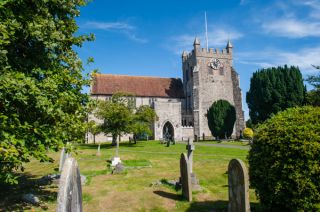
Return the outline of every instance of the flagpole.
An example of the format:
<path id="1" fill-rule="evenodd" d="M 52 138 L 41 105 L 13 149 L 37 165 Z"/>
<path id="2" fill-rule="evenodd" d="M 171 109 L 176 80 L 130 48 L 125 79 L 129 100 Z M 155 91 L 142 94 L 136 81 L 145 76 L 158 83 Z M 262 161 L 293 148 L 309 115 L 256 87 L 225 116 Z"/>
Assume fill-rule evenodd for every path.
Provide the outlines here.
<path id="1" fill-rule="evenodd" d="M 208 40 L 207 27 L 207 21 L 206 10 L 205 12 L 205 30 L 206 44 L 206 48 L 208 52 Z"/>

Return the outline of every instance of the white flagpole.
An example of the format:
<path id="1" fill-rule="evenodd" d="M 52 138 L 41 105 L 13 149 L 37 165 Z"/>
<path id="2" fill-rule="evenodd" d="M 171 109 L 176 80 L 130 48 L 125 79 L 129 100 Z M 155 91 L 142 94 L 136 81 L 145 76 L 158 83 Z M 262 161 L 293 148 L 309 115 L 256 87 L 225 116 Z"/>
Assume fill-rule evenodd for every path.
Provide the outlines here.
<path id="1" fill-rule="evenodd" d="M 206 48 L 208 52 L 208 40 L 207 27 L 207 21 L 206 10 L 205 12 L 205 29 L 206 43 Z"/>

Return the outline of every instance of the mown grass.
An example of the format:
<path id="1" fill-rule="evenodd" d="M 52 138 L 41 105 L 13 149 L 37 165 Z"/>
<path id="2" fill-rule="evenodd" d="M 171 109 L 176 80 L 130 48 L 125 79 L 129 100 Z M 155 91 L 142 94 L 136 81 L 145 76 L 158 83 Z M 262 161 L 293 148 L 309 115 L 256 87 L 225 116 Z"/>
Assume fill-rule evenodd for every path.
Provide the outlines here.
<path id="1" fill-rule="evenodd" d="M 121 174 L 113 175 L 108 167 L 109 160 L 115 155 L 115 148 L 108 143 L 101 145 L 101 156 L 96 156 L 97 149 L 98 145 L 91 144 L 77 146 L 77 154 L 72 154 L 77 160 L 80 168 L 80 172 L 87 177 L 87 183 L 83 187 L 83 211 L 203 211 L 222 210 L 227 208 L 228 201 L 227 170 L 228 164 L 231 159 L 236 158 L 246 161 L 247 149 L 228 148 L 213 146 L 197 146 L 194 155 L 194 163 L 193 170 L 199 180 L 203 190 L 199 192 L 193 192 L 193 197 L 194 201 L 190 203 L 182 199 L 181 194 L 181 190 L 176 190 L 167 182 L 179 179 L 179 161 L 181 153 L 186 151 L 186 145 L 178 143 L 169 147 L 156 141 L 141 141 L 136 144 L 130 144 L 126 142 L 120 144 L 120 157 L 126 167 L 128 167 L 125 172 Z M 33 161 L 29 164 L 26 164 L 26 172 L 36 178 L 49 173 L 53 173 L 59 162 L 59 153 L 52 153 L 51 156 L 56 160 L 54 164 L 49 165 Z M 56 202 L 43 200 L 49 211 L 55 211 Z M 251 205 L 256 207 L 257 201 L 253 191 L 251 189 L 250 194 Z M 149 186 L 160 180 L 162 184 L 155 186 Z M 24 206 L 18 206 L 27 210 L 29 209 Z M 52 190 L 57 192 L 57 187 Z M 36 211 L 42 208 L 36 207 Z"/>

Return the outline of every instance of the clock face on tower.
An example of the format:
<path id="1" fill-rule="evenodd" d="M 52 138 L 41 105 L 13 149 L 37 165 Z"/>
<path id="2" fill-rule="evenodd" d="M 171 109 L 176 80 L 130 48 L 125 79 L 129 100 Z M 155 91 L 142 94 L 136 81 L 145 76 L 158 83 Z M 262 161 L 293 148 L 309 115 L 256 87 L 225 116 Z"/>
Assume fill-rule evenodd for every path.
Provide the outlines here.
<path id="1" fill-rule="evenodd" d="M 215 58 L 214 59 L 212 58 L 209 63 L 208 65 L 213 69 L 217 70 L 221 65 L 221 63 L 219 59 Z"/>

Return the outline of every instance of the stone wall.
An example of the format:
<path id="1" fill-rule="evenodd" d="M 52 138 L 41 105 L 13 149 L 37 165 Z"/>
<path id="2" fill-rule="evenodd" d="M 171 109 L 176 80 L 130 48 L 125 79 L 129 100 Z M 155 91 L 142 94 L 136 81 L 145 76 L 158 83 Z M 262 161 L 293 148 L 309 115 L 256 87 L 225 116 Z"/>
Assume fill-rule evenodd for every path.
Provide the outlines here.
<path id="1" fill-rule="evenodd" d="M 155 122 L 154 127 L 154 136 L 155 140 L 158 140 L 163 139 L 163 129 L 164 125 L 168 122 L 170 122 L 174 129 L 174 136 L 175 140 L 181 140 L 182 135 L 181 114 L 181 100 L 170 99 L 166 101 L 158 101 L 154 102 L 154 109 L 158 116 L 158 120 Z"/>
<path id="2" fill-rule="evenodd" d="M 162 138 L 162 128 L 164 124 L 168 121 L 173 125 L 175 133 L 175 139 L 181 140 L 182 135 L 181 118 L 181 99 L 166 98 L 158 97 L 135 97 L 136 108 L 142 105 L 148 105 L 154 109 L 156 113 L 159 118 L 152 126 L 154 132 L 153 136 L 155 140 Z M 97 135 L 96 134 L 95 139 L 97 143 L 101 142 L 112 141 L 112 136 L 107 134 L 107 136 L 101 133 Z M 102 100 L 107 101 L 111 99 L 111 95 L 95 95 L 90 97 L 98 100 Z M 89 114 L 88 121 L 93 120 L 97 123 L 101 123 L 101 120 L 97 119 L 93 114 Z M 88 143 L 93 143 L 93 136 L 91 133 L 87 133 L 86 138 Z M 129 138 L 133 134 L 126 134 L 121 136 L 121 141 L 129 140 Z"/>

